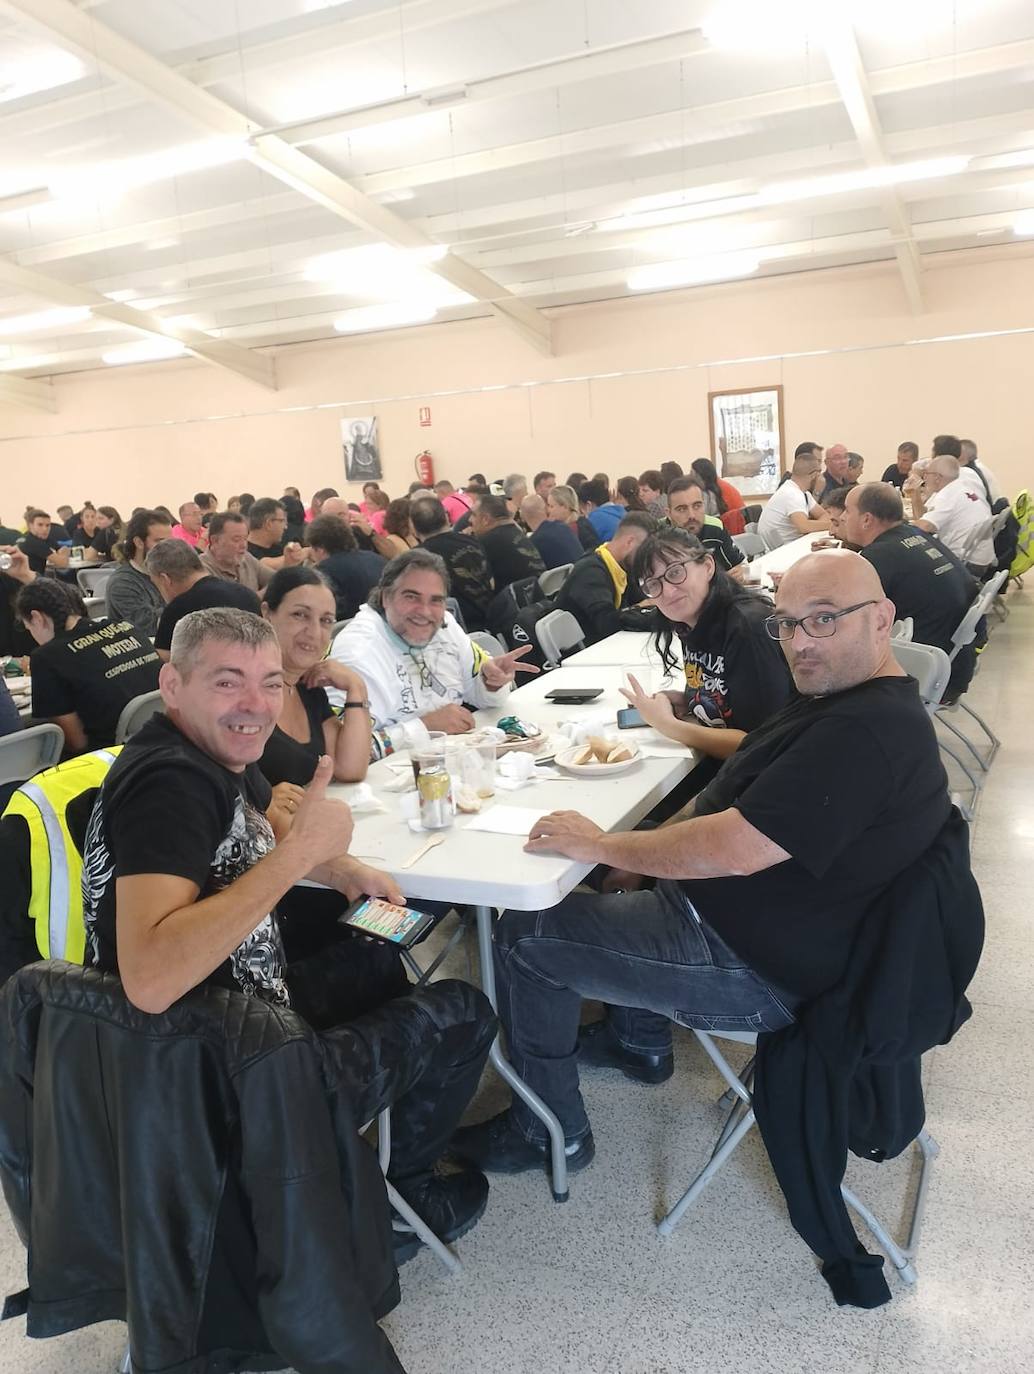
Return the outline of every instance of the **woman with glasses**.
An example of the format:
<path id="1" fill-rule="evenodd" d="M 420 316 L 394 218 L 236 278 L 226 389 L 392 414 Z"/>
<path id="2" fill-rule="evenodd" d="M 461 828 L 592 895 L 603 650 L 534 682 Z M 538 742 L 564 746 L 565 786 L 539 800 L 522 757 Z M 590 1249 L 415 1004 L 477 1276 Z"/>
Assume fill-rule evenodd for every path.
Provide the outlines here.
<path id="1" fill-rule="evenodd" d="M 644 593 L 665 618 L 656 640 L 666 671 L 677 669 L 680 656 L 674 646 L 677 640 L 684 666 L 685 689 L 649 696 L 632 675 L 623 695 L 658 732 L 707 756 L 691 775 L 694 792 L 711 779 L 723 760 L 733 754 L 746 734 L 780 709 L 792 694 L 792 680 L 783 653 L 764 628 L 773 606 L 766 598 L 742 586 L 716 567 L 715 561 L 696 537 L 678 529 L 667 529 L 642 544 L 633 569 Z"/>

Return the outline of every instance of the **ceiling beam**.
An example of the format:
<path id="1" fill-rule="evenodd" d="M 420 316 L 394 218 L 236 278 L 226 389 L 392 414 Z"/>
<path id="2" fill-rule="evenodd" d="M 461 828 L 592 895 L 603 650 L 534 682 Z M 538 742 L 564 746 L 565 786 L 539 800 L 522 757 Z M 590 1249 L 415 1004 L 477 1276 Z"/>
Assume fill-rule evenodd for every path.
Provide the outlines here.
<path id="1" fill-rule="evenodd" d="M 835 7 L 830 7 L 823 13 L 822 26 L 823 47 L 866 165 L 871 168 L 884 168 L 889 163 L 878 116 L 853 27 L 846 17 L 837 13 Z M 914 313 L 921 313 L 925 308 L 922 291 L 920 254 L 911 232 L 909 214 L 903 199 L 895 188 L 887 187 L 880 194 L 880 200 L 894 244 L 894 251 L 909 304 Z"/>
<path id="2" fill-rule="evenodd" d="M 253 122 L 229 104 L 194 85 L 151 54 L 94 19 L 83 15 L 69 0 L 4 0 L 5 6 L 108 72 L 134 84 L 151 98 L 172 109 L 211 136 L 248 139 L 255 131 Z M 247 147 L 248 160 L 325 208 L 402 250 L 434 247 L 422 231 L 356 189 L 350 183 L 274 135 L 258 135 Z M 496 313 L 543 353 L 553 351 L 550 320 L 450 252 L 442 259 L 428 265 L 426 269 L 491 305 Z"/>
<path id="3" fill-rule="evenodd" d="M 359 129 L 488 100 L 503 99 L 631 71 L 710 52 L 711 46 L 698 28 L 599 48 L 506 72 L 391 100 L 286 124 L 264 131 L 277 134 L 296 147 Z"/>
<path id="4" fill-rule="evenodd" d="M 170 325 L 157 316 L 111 300 L 93 289 L 64 282 L 0 257 L 0 284 L 63 305 L 89 308 L 93 314 L 147 334 L 180 342 L 197 356 L 270 389 L 277 389 L 273 360 L 232 343 L 215 339 L 201 331 Z"/>
<path id="5" fill-rule="evenodd" d="M 58 408 L 54 387 L 44 382 L 18 376 L 5 372 L 0 374 L 0 404 L 52 413 L 56 413 Z"/>

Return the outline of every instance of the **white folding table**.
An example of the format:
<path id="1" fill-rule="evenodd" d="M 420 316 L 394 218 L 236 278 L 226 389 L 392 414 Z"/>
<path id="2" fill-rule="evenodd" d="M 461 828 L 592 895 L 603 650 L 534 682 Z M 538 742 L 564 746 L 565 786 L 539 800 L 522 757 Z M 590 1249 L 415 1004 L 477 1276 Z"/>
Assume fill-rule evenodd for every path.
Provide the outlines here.
<path id="1" fill-rule="evenodd" d="M 387 787 L 398 775 L 386 760 L 371 766 L 366 780 L 388 812 L 356 815 L 350 853 L 392 874 L 408 897 L 473 906 L 475 910 L 483 992 L 497 1006 L 492 947 L 492 916 L 494 909 L 541 910 L 554 906 L 572 891 L 594 866 L 556 855 L 524 853 L 525 838 L 466 830 L 467 816 L 459 816 L 443 842 L 405 870 L 400 865 L 419 848 L 425 835 L 410 830 L 400 811 L 401 794 Z M 577 810 L 608 831 L 633 828 L 692 770 L 698 756 L 645 728 L 628 734 L 647 755 L 630 770 L 611 778 L 543 780 L 514 792 L 498 790 L 491 806 L 532 808 L 543 813 L 558 809 Z M 563 722 L 607 711 L 614 730 L 616 710 L 626 704 L 617 691 L 626 676 L 620 667 L 565 668 L 532 680 L 508 696 L 503 709 L 477 712 L 479 724 L 490 725 L 502 714 L 518 714 L 548 730 L 556 730 Z M 553 1197 L 560 1202 L 568 1197 L 564 1133 L 554 1113 L 531 1091 L 505 1058 L 498 1037 L 490 1054 L 495 1068 L 546 1126 L 551 1139 Z M 604 694 L 591 706 L 557 706 L 544 700 L 545 693 L 557 686 L 574 687 L 587 685 L 604 687 Z M 332 785 L 327 793 L 347 801 L 355 795 L 355 785 Z M 660 684 L 660 672 L 649 683 L 655 690 Z"/>

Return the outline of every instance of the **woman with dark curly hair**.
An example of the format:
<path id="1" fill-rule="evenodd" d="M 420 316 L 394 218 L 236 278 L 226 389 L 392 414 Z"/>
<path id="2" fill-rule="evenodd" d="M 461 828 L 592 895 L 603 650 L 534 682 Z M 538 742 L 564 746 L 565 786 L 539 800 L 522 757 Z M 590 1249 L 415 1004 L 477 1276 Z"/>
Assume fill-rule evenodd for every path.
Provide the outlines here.
<path id="1" fill-rule="evenodd" d="M 385 514 L 383 527 L 385 539 L 390 541 L 393 550 L 392 556 L 405 552 L 416 545 L 410 518 L 410 497 L 395 498 L 391 501 Z"/>
<path id="2" fill-rule="evenodd" d="M 32 715 L 38 720 L 58 724 L 65 736 L 64 758 L 113 744 L 120 712 L 131 699 L 157 689 L 160 661 L 151 644 L 127 621 L 88 618 L 80 595 L 70 586 L 49 578 L 39 578 L 21 589 L 16 602 L 16 614 L 38 646 L 32 657 Z"/>
<path id="3" fill-rule="evenodd" d="M 633 476 L 626 476 L 619 479 L 616 488 L 616 501 L 630 511 L 646 512 L 646 507 L 639 494 L 639 483 L 637 478 Z"/>

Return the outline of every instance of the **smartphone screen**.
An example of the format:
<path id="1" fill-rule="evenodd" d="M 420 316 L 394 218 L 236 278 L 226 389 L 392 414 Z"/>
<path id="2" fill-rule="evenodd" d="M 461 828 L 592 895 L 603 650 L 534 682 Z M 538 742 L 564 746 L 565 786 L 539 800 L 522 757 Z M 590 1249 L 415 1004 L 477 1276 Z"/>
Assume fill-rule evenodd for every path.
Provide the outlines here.
<path id="1" fill-rule="evenodd" d="M 617 725 L 619 729 L 625 729 L 641 727 L 645 727 L 647 723 L 642 717 L 639 711 L 634 708 L 624 708 L 617 711 Z"/>
<path id="2" fill-rule="evenodd" d="M 339 918 L 342 922 L 378 938 L 408 948 L 434 923 L 434 917 L 419 911 L 395 905 L 379 898 L 364 897 L 358 900 Z"/>

